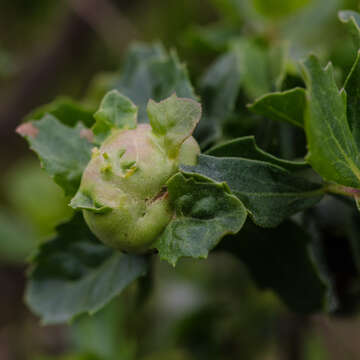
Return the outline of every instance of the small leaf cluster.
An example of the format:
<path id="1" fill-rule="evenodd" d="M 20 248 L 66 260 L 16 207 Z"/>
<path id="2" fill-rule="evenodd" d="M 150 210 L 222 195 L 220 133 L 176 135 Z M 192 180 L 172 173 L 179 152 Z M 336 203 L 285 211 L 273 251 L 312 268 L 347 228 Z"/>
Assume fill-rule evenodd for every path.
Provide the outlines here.
<path id="1" fill-rule="evenodd" d="M 160 45 L 135 45 L 128 51 L 121 72 L 107 75 L 105 81 L 96 81 L 81 103 L 63 97 L 33 112 L 18 129 L 38 155 L 44 169 L 72 200 L 73 207 L 104 213 L 108 210 L 78 192 L 83 174 L 97 148 L 116 131 L 136 129 L 136 123 L 150 123 L 153 132 L 161 137 L 161 145 L 171 154 L 176 152 L 185 132 L 191 134 L 195 123 L 192 118 L 202 102 L 202 118 L 193 134 L 203 151 L 198 157 L 195 165 L 181 164 L 163 184 L 173 215 L 153 244 L 152 251 L 174 266 L 181 257 L 206 258 L 211 250 L 228 251 L 245 263 L 259 287 L 273 290 L 291 309 L 303 313 L 334 310 L 342 304 L 334 280 L 324 258 L 324 250 L 316 235 L 320 227 L 317 214 L 321 214 L 321 206 L 329 198 L 346 202 L 346 217 L 354 218 L 354 206 L 347 201 L 352 198 L 360 204 L 360 138 L 359 117 L 360 57 L 358 53 L 351 69 L 340 86 L 331 63 L 324 68 L 316 56 L 311 55 L 301 65 L 301 72 L 295 70 L 286 44 L 268 44 L 255 38 L 240 36 L 232 39 L 228 47 L 201 76 L 197 87 L 192 87 L 187 70 L 174 51 L 169 53 Z M 77 213 L 69 222 L 58 227 L 56 237 L 41 245 L 33 258 L 27 293 L 27 303 L 47 324 L 68 321 L 82 313 L 95 313 L 126 287 L 148 271 L 152 252 L 140 255 L 117 251 L 102 244 L 88 228 L 81 214 Z M 360 38 L 359 14 L 352 12 L 340 12 L 340 18 L 350 29 L 356 44 Z M 299 138 L 306 144 L 307 155 L 300 154 L 288 143 Z M 262 11 L 266 11 L 266 3 L 258 1 L 256 5 Z M 266 126 L 267 134 L 258 130 Z M 297 1 L 295 8 L 306 2 Z M 284 12 L 293 11 L 285 7 Z"/>

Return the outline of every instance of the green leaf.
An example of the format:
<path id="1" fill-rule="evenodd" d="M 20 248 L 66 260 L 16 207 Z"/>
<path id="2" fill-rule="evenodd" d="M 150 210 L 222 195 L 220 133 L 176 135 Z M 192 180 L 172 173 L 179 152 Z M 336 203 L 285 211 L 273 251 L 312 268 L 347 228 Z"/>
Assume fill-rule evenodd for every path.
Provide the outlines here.
<path id="1" fill-rule="evenodd" d="M 105 95 L 101 103 L 98 111 L 94 115 L 96 122 L 92 129 L 96 137 L 97 142 L 101 143 L 110 133 L 112 129 L 134 129 L 137 124 L 137 107 L 133 104 L 131 100 L 121 94 L 116 90 L 112 90 Z"/>
<path id="2" fill-rule="evenodd" d="M 357 56 L 352 68 L 349 73 L 346 79 L 343 90 L 345 90 L 347 97 L 347 119 L 357 146 L 360 150 L 360 126 L 359 122 L 360 116 L 360 51 L 358 51 Z"/>
<path id="3" fill-rule="evenodd" d="M 71 199 L 71 201 L 69 205 L 75 210 L 82 209 L 94 212 L 94 213 L 103 214 L 107 212 L 112 210 L 112 209 L 108 207 L 95 202 L 91 196 L 87 194 L 82 191 L 78 191 L 75 196 Z"/>
<path id="4" fill-rule="evenodd" d="M 291 161 L 278 158 L 264 151 L 257 146 L 254 136 L 247 136 L 241 138 L 233 139 L 215 146 L 207 151 L 205 154 L 218 157 L 238 157 L 255 160 L 259 160 L 272 163 L 273 165 L 277 165 L 284 168 L 288 170 L 302 170 L 308 168 L 308 163 L 301 161 Z"/>
<path id="5" fill-rule="evenodd" d="M 182 36 L 183 42 L 186 46 L 195 52 L 209 51 L 224 52 L 227 50 L 229 43 L 237 38 L 241 35 L 241 29 L 237 26 L 232 25 L 225 21 L 220 23 L 218 22 L 214 24 L 203 26 L 196 25 L 192 25 L 184 32 Z"/>
<path id="6" fill-rule="evenodd" d="M 275 229 L 263 229 L 247 222 L 240 233 L 235 236 L 229 236 L 220 244 L 220 249 L 225 249 L 243 261 L 248 268 L 250 273 L 260 288 L 273 290 L 292 311 L 307 314 L 330 309 L 331 284 L 324 278 L 315 262 L 310 236 L 299 226 L 288 219 Z"/>
<path id="7" fill-rule="evenodd" d="M 234 43 L 233 48 L 237 57 L 239 70 L 242 76 L 243 85 L 245 93 L 250 99 L 254 99 L 272 91 L 271 70 L 270 68 L 269 55 L 265 46 L 258 44 L 255 40 L 242 38 Z"/>
<path id="8" fill-rule="evenodd" d="M 29 143 L 32 150 L 36 152 L 40 159 L 43 167 L 49 175 L 53 177 L 55 182 L 63 188 L 66 194 L 71 196 L 75 194 L 79 186 L 82 173 L 89 161 L 91 156 L 91 150 L 93 146 L 89 140 L 89 129 L 84 128 L 82 124 L 78 124 L 74 127 L 70 127 L 63 124 L 56 118 L 52 115 L 46 114 L 42 119 L 37 121 L 24 123 L 17 128 L 17 132 L 24 137 Z"/>
<path id="9" fill-rule="evenodd" d="M 240 89 L 240 85 L 241 81 L 236 52 L 230 51 L 217 59 L 206 72 L 200 82 L 200 92 L 204 111 L 204 115 L 195 132 L 195 136 L 203 147 L 205 147 L 216 139 L 221 136 L 221 126 L 229 115 L 234 111 L 237 97 Z"/>
<path id="10" fill-rule="evenodd" d="M 324 70 L 315 56 L 310 56 L 304 64 L 305 78 L 307 85 L 307 91 L 308 105 L 305 120 L 305 130 L 307 138 L 309 152 L 307 156 L 307 160 L 316 171 L 325 179 L 343 185 L 358 188 L 360 187 L 360 155 L 352 134 L 347 120 L 346 105 L 346 92 L 340 93 L 335 83 L 332 65 L 330 63 Z"/>
<path id="11" fill-rule="evenodd" d="M 51 114 L 64 124 L 72 127 L 81 122 L 87 127 L 91 127 L 95 121 L 93 116 L 94 110 L 86 107 L 79 103 L 72 100 L 72 99 L 65 97 L 59 97 L 50 103 L 42 106 L 36 109 L 26 116 L 25 121 L 38 120 L 42 118 L 47 114 Z"/>
<path id="12" fill-rule="evenodd" d="M 82 215 L 78 213 L 70 222 L 58 227 L 58 235 L 52 240 L 43 244 L 32 261 L 33 266 L 28 287 L 26 293 L 26 301 L 32 310 L 42 318 L 43 323 L 49 324 L 66 322 L 83 313 L 95 313 L 121 292 L 124 288 L 139 277 L 144 275 L 147 267 L 145 257 L 125 254 L 113 251 L 96 240 L 82 219 Z"/>
<path id="13" fill-rule="evenodd" d="M 114 87 L 127 96 L 139 107 L 139 115 L 138 119 L 140 123 L 148 122 L 146 106 L 150 98 L 159 102 L 175 93 L 180 97 L 197 99 L 190 81 L 186 67 L 180 63 L 177 54 L 173 51 L 168 54 L 163 47 L 158 44 L 152 46 L 139 44 L 134 46 L 130 49 L 126 58 L 122 74 L 119 80 L 115 83 Z"/>
<path id="14" fill-rule="evenodd" d="M 345 24 L 346 24 L 349 30 L 352 35 L 355 42 L 357 50 L 360 46 L 360 15 L 358 12 L 350 10 L 343 10 L 338 13 L 339 20 Z"/>
<path id="15" fill-rule="evenodd" d="M 231 51 L 221 56 L 212 64 L 203 77 L 200 82 L 200 87 L 202 96 L 204 103 L 205 113 L 210 116 L 223 118 L 234 111 L 236 99 L 239 92 L 240 84 L 241 80 L 237 62 L 238 60 L 235 51 Z"/>
<path id="16" fill-rule="evenodd" d="M 194 129 L 199 121 L 201 116 L 201 105 L 192 99 L 178 98 L 175 93 L 172 96 L 158 103 L 150 99 L 147 107 L 147 111 L 153 133 L 157 135 L 163 143 L 164 148 L 168 151 L 170 157 L 176 157 L 181 144 L 193 133 Z"/>
<path id="17" fill-rule="evenodd" d="M 304 112 L 306 105 L 305 90 L 301 88 L 296 88 L 282 92 L 277 92 L 266 94 L 257 99 L 254 103 L 249 106 L 250 110 L 258 114 L 275 121 L 284 121 L 299 127 L 304 127 Z"/>
<path id="18" fill-rule="evenodd" d="M 155 245 L 159 252 L 160 257 L 174 266 L 180 257 L 206 258 L 210 250 L 216 246 L 224 235 L 237 233 L 241 228 L 245 221 L 246 217 L 246 211 L 242 203 L 234 196 L 230 194 L 226 185 L 210 182 L 200 177 L 191 177 L 187 179 L 181 174 L 177 174 L 171 178 L 167 184 L 170 200 L 175 210 L 175 215 Z"/>
<path id="19" fill-rule="evenodd" d="M 320 200 L 323 194 L 323 189 L 317 184 L 312 183 L 300 177 L 295 176 L 281 167 L 263 161 L 241 158 L 221 158 L 205 155 L 199 155 L 197 165 L 193 167 L 185 166 L 182 167 L 185 172 L 189 174 L 199 174 L 218 182 L 226 182 L 234 194 L 243 202 L 254 222 L 258 225 L 265 227 L 274 227 L 278 225 L 286 218 L 313 205 Z"/>
<path id="20" fill-rule="evenodd" d="M 269 18 L 273 18 L 275 19 L 280 18 L 285 16 L 289 16 L 303 8 L 305 6 L 309 4 L 311 0 L 290 0 L 292 1 L 284 0 L 274 0 L 270 1 L 266 0 L 252 0 L 255 8 L 260 14 Z"/>

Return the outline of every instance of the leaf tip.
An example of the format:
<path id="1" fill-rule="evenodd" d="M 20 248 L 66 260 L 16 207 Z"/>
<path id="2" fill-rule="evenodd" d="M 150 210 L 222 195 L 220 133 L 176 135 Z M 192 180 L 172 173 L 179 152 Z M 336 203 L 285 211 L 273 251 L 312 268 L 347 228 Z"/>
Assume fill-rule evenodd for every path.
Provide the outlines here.
<path id="1" fill-rule="evenodd" d="M 94 138 L 94 134 L 91 129 L 85 128 L 84 128 L 80 130 L 80 136 L 81 138 L 85 138 L 87 140 L 91 143 L 93 142 Z"/>
<path id="2" fill-rule="evenodd" d="M 38 134 L 39 131 L 32 123 L 28 122 L 22 124 L 16 128 L 16 133 L 17 133 L 23 137 L 28 137 L 35 138 Z"/>

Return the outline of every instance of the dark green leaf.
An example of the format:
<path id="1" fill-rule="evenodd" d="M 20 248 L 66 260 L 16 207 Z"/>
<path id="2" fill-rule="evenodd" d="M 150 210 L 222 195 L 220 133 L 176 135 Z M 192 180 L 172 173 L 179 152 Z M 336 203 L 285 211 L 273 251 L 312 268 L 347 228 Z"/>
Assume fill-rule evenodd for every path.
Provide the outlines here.
<path id="1" fill-rule="evenodd" d="M 241 138 L 230 140 L 221 144 L 217 145 L 206 152 L 207 156 L 208 155 L 219 157 L 238 157 L 255 160 L 259 160 L 272 163 L 272 164 L 280 166 L 288 170 L 302 170 L 308 167 L 307 162 L 294 161 L 290 161 L 278 158 L 264 151 L 257 146 L 254 136 L 248 136 Z"/>
<path id="2" fill-rule="evenodd" d="M 87 127 L 91 127 L 94 122 L 94 116 L 93 118 L 94 109 L 86 108 L 81 104 L 76 102 L 69 98 L 65 97 L 59 97 L 50 103 L 40 107 L 36 109 L 27 116 L 26 115 L 25 121 L 38 120 L 42 118 L 47 114 L 51 114 L 64 124 L 72 127 L 81 122 Z"/>
<path id="3" fill-rule="evenodd" d="M 110 133 L 112 129 L 134 129 L 137 124 L 137 107 L 132 102 L 132 101 L 125 96 L 121 95 L 117 90 L 112 90 L 105 95 L 101 103 L 98 111 L 94 115 L 96 122 L 92 129 L 96 137 L 97 142 L 101 143 Z"/>
<path id="4" fill-rule="evenodd" d="M 347 119 L 357 146 L 360 150 L 360 90 L 360 52 L 359 50 L 354 64 L 345 82 L 344 87 L 347 97 Z"/>
<path id="5" fill-rule="evenodd" d="M 250 110 L 265 117 L 275 121 L 284 121 L 300 127 L 304 127 L 304 113 L 306 105 L 305 90 L 301 88 L 297 88 L 281 92 L 277 92 L 264 95 L 257 99 L 253 104 L 249 106 Z"/>
<path id="6" fill-rule="evenodd" d="M 302 228 L 291 221 L 287 220 L 275 229 L 263 229 L 247 222 L 240 233 L 235 236 L 230 236 L 221 243 L 220 247 L 229 251 L 245 263 L 257 284 L 260 288 L 273 290 L 291 310 L 302 313 L 312 313 L 320 311 L 329 310 L 330 286 L 320 272 L 315 262 L 311 247 L 311 238 Z"/>
<path id="7" fill-rule="evenodd" d="M 318 185 L 310 182 L 300 177 L 295 176 L 281 167 L 263 161 L 241 158 L 220 158 L 201 154 L 198 158 L 198 164 L 193 167 L 183 166 L 185 172 L 193 174 L 200 174 L 218 182 L 226 182 L 232 191 L 244 204 L 255 223 L 264 227 L 274 227 L 278 225 L 286 218 L 313 205 L 320 200 L 323 194 L 323 189 Z"/>
<path id="8" fill-rule="evenodd" d="M 346 92 L 340 93 L 337 87 L 334 78 L 333 69 L 330 63 L 324 70 L 320 65 L 316 57 L 310 56 L 304 64 L 307 87 L 308 107 L 305 119 L 305 128 L 309 151 L 307 156 L 307 160 L 318 173 L 327 180 L 351 187 L 360 188 L 360 154 L 353 137 L 347 120 L 346 107 Z"/>
<path id="9" fill-rule="evenodd" d="M 201 178 L 192 178 L 187 179 L 181 174 L 177 174 L 171 178 L 167 184 L 170 200 L 176 212 L 175 216 L 168 225 L 163 233 L 155 245 L 159 252 L 161 259 L 167 260 L 171 264 L 175 266 L 178 259 L 183 257 L 206 258 L 210 250 L 217 245 L 224 235 L 237 233 L 241 228 L 246 218 L 246 211 L 242 203 L 234 196 L 230 194 L 226 185 L 209 182 Z"/>
<path id="10" fill-rule="evenodd" d="M 221 126 L 229 115 L 234 111 L 236 101 L 240 88 L 240 73 L 238 67 L 237 58 L 235 52 L 229 52 L 217 59 L 213 65 L 211 65 L 200 82 L 200 91 L 202 99 L 204 111 L 204 115 L 195 132 L 195 136 L 199 141 L 202 146 L 206 146 L 220 136 L 221 132 Z"/>
<path id="11" fill-rule="evenodd" d="M 139 108 L 139 122 L 148 122 L 146 111 L 146 106 L 149 99 L 160 101 L 170 96 L 175 93 L 180 97 L 197 99 L 189 79 L 186 67 L 180 62 L 175 52 L 168 54 L 161 46 L 157 45 L 150 46 L 144 45 L 138 45 L 135 47 L 131 48 L 127 57 L 123 71 L 119 81 L 114 85 L 118 90 L 130 98 Z"/>
<path id="12" fill-rule="evenodd" d="M 99 310 L 122 291 L 125 287 L 139 277 L 144 275 L 146 271 L 146 261 L 144 256 L 129 255 L 116 252 L 98 242 L 84 222 L 79 212 L 70 222 L 58 227 L 58 235 L 52 240 L 42 245 L 33 260 L 33 269 L 30 275 L 30 279 L 26 294 L 26 300 L 31 309 L 40 316 L 45 324 L 66 322 L 83 313 L 93 313 Z"/>
<path id="13" fill-rule="evenodd" d="M 32 150 L 36 152 L 40 159 L 43 167 L 49 175 L 53 177 L 55 182 L 62 187 L 67 195 L 74 195 L 79 187 L 81 176 L 91 157 L 91 150 L 93 146 L 89 140 L 89 134 L 90 130 L 85 128 L 80 123 L 74 127 L 70 127 L 63 124 L 52 115 L 46 114 L 41 120 L 25 123 L 21 125 L 17 128 L 17 132 L 26 138 L 29 143 Z"/>

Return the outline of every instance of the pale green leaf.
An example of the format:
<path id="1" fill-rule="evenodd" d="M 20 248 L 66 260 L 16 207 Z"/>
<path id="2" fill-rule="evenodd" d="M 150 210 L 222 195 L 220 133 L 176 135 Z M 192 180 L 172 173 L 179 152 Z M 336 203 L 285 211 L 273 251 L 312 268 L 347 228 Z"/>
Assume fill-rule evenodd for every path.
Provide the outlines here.
<path id="1" fill-rule="evenodd" d="M 352 134 L 347 120 L 346 103 L 346 92 L 340 93 L 336 85 L 331 63 L 324 70 L 315 56 L 310 56 L 304 64 L 305 77 L 307 88 L 308 105 L 305 120 L 305 128 L 307 139 L 309 152 L 307 156 L 307 160 L 316 171 L 325 179 L 343 185 L 358 188 L 360 187 L 360 155 Z"/>
<path id="2" fill-rule="evenodd" d="M 147 108 L 148 115 L 153 133 L 157 135 L 157 137 L 161 139 L 162 144 L 169 153 L 170 157 L 175 157 L 177 154 L 181 145 L 193 132 L 195 127 L 199 121 L 201 116 L 201 105 L 192 99 L 182 98 L 178 98 L 175 93 L 172 96 L 158 103 L 152 100 L 149 101 Z"/>
<path id="3" fill-rule="evenodd" d="M 356 45 L 356 49 L 360 47 L 360 15 L 358 12 L 351 10 L 343 10 L 338 13 L 339 20 L 348 26 L 347 27 L 352 35 Z"/>
<path id="4" fill-rule="evenodd" d="M 112 90 L 105 95 L 101 103 L 98 111 L 94 115 L 96 122 L 92 129 L 96 137 L 97 142 L 101 143 L 110 133 L 112 129 L 134 129 L 137 124 L 137 108 L 130 99 L 122 95 L 116 90 Z"/>

